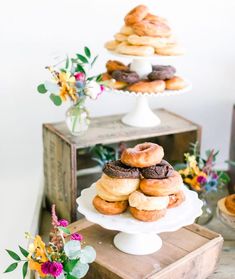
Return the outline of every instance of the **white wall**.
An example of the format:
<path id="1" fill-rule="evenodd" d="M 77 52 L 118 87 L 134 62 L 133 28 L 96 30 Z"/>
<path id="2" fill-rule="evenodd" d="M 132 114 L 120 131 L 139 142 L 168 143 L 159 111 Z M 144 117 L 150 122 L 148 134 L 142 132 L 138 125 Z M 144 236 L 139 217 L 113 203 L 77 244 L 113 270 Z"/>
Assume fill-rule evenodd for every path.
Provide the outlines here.
<path id="1" fill-rule="evenodd" d="M 234 0 L 202 0 L 194 1 L 180 0 L 176 1 L 164 0 L 153 1 L 101 0 L 40 0 L 35 1 L 25 0 L 2 0 L 0 11 L 0 111 L 0 185 L 6 211 L 0 211 L 10 218 L 8 226 L 14 228 L 14 232 L 9 233 L 6 242 L 0 248 L 5 247 L 7 243 L 12 248 L 16 246 L 11 237 L 28 229 L 30 223 L 29 219 L 34 203 L 39 184 L 33 183 L 41 173 L 42 146 L 41 131 L 41 123 L 63 120 L 66 107 L 54 107 L 47 97 L 36 93 L 36 85 L 48 78 L 48 73 L 44 70 L 44 66 L 52 63 L 52 59 L 56 54 L 71 53 L 81 50 L 84 45 L 88 45 L 93 51 L 100 54 L 100 58 L 96 68 L 98 72 L 104 69 L 104 63 L 110 57 L 103 49 L 104 42 L 110 39 L 123 23 L 123 17 L 130 8 L 141 2 L 149 5 L 153 12 L 168 18 L 187 49 L 187 55 L 178 59 L 174 62 L 178 67 L 193 83 L 193 91 L 183 96 L 155 99 L 151 99 L 152 107 L 165 107 L 190 119 L 203 126 L 202 150 L 213 147 L 222 151 L 218 160 L 222 163 L 228 156 L 228 149 L 230 132 L 232 105 L 235 101 L 235 85 L 234 81 L 235 71 L 235 19 L 234 15 L 235 5 Z M 93 115 L 100 115 L 126 112 L 132 107 L 133 99 L 125 96 L 108 96 L 103 95 L 97 102 L 90 102 L 89 107 Z M 14 221 L 19 220 L 16 214 L 22 217 L 20 222 L 13 226 Z M 7 234 L 7 229 L 0 232 Z"/>

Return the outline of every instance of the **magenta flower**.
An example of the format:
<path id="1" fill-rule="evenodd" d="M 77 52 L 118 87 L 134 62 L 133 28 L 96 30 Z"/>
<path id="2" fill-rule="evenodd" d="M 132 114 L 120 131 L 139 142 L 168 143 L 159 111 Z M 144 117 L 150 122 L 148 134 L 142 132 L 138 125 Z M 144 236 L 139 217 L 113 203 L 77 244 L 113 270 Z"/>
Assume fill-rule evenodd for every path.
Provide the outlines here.
<path id="1" fill-rule="evenodd" d="M 216 179 L 214 180 L 218 179 L 218 177 L 217 173 L 213 173 L 212 175 L 212 179 Z"/>
<path id="2" fill-rule="evenodd" d="M 51 263 L 52 262 L 48 261 L 46 262 L 41 265 L 41 269 L 44 274 L 49 274 L 50 270 Z"/>
<path id="3" fill-rule="evenodd" d="M 105 86 L 104 85 L 100 85 L 101 92 L 103 92 L 105 90 Z"/>
<path id="4" fill-rule="evenodd" d="M 66 227 L 70 224 L 69 223 L 67 220 L 63 219 L 62 219 L 58 221 L 58 226 L 65 227 Z"/>
<path id="5" fill-rule="evenodd" d="M 81 241 L 83 240 L 83 236 L 81 234 L 77 233 L 74 233 L 72 234 L 70 239 L 72 240 L 76 240 Z"/>
<path id="6" fill-rule="evenodd" d="M 59 262 L 51 262 L 50 265 L 49 270 L 49 274 L 53 276 L 53 277 L 57 277 L 58 276 L 62 273 L 63 269 L 63 265 Z"/>
<path id="7" fill-rule="evenodd" d="M 197 178 L 197 182 L 201 184 L 205 184 L 207 181 L 207 179 L 203 176 L 198 176 Z"/>
<path id="8" fill-rule="evenodd" d="M 75 73 L 74 76 L 77 81 L 83 81 L 81 82 L 85 81 L 85 74 L 81 72 L 77 72 L 79 73 Z"/>

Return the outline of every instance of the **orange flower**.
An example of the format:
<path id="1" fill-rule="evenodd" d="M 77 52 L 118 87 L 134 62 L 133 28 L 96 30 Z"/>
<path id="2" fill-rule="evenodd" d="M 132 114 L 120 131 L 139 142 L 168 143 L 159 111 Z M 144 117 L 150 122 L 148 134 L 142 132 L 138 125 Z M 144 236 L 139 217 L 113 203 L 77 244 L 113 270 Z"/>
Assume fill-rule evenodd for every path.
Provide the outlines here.
<path id="1" fill-rule="evenodd" d="M 77 101 L 78 98 L 76 94 L 76 89 L 73 87 L 72 87 L 65 83 L 63 83 L 60 91 L 60 96 L 63 101 L 66 101 L 68 96 L 74 101 Z"/>
<path id="2" fill-rule="evenodd" d="M 45 278 L 47 275 L 42 272 L 41 267 L 42 264 L 39 263 L 34 261 L 35 260 L 30 259 L 29 262 L 29 268 L 34 271 L 38 272 L 38 273 L 41 278 Z"/>

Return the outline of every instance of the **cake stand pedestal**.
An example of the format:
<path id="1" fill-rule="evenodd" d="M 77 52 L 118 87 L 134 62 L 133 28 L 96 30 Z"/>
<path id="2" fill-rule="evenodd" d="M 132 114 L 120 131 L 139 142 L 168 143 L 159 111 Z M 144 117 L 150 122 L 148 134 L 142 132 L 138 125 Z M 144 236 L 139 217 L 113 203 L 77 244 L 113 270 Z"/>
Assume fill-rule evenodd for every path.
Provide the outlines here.
<path id="1" fill-rule="evenodd" d="M 168 209 L 166 215 L 160 220 L 153 222 L 144 222 L 134 219 L 128 211 L 119 215 L 105 215 L 101 214 L 93 207 L 92 202 L 97 193 L 96 192 L 95 183 L 90 187 L 81 191 L 81 196 L 77 199 L 78 211 L 84 215 L 87 220 L 97 224 L 107 229 L 119 231 L 119 232 L 114 238 L 114 245 L 120 250 L 126 253 L 136 255 L 144 255 L 151 254 L 159 250 L 162 245 L 162 240 L 158 234 L 162 232 L 176 231 L 182 227 L 192 224 L 197 217 L 201 215 L 202 201 L 198 199 L 197 193 L 189 190 L 183 185 L 183 189 L 186 199 L 179 207 Z"/>

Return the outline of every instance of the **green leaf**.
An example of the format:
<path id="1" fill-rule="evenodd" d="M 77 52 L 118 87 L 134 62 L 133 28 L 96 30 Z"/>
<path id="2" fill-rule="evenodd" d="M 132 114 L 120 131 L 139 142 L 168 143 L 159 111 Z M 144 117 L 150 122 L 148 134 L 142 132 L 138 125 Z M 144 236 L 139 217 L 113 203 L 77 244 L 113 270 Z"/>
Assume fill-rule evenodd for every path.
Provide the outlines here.
<path id="1" fill-rule="evenodd" d="M 17 261 L 20 261 L 21 260 L 19 256 L 14 252 L 10 250 L 6 250 L 7 252 L 11 257 L 12 258 Z"/>
<path id="2" fill-rule="evenodd" d="M 98 57 L 98 55 L 96 56 L 95 57 L 91 63 L 91 67 L 94 65 Z"/>
<path id="3" fill-rule="evenodd" d="M 69 66 L 69 61 L 70 63 L 69 58 L 67 55 L 65 67 L 67 70 Z"/>
<path id="4" fill-rule="evenodd" d="M 98 82 L 102 80 L 102 74 L 98 75 L 96 78 L 97 83 Z"/>
<path id="5" fill-rule="evenodd" d="M 66 279 L 78 279 L 78 278 L 70 274 L 67 274 Z"/>
<path id="6" fill-rule="evenodd" d="M 71 240 L 67 242 L 64 246 L 64 251 L 66 255 L 69 259 L 77 259 L 80 254 L 81 246 L 80 242 L 76 240 Z"/>
<path id="7" fill-rule="evenodd" d="M 27 257 L 29 254 L 29 252 L 20 246 L 19 247 L 19 248 L 23 256 Z"/>
<path id="8" fill-rule="evenodd" d="M 86 73 L 83 67 L 79 64 L 77 64 L 76 67 L 76 72 L 82 72 L 86 74 Z"/>
<path id="9" fill-rule="evenodd" d="M 60 106 L 62 104 L 62 100 L 61 97 L 52 93 L 50 94 L 50 98 L 52 101 L 56 106 Z"/>
<path id="10" fill-rule="evenodd" d="M 17 268 L 18 264 L 19 263 L 14 263 L 10 265 L 4 272 L 5 273 L 11 272 Z"/>
<path id="11" fill-rule="evenodd" d="M 221 171 L 220 173 L 219 171 L 219 178 L 220 182 L 221 182 L 225 184 L 227 184 L 230 180 L 230 179 L 229 175 L 225 172 Z"/>
<path id="12" fill-rule="evenodd" d="M 71 271 L 71 275 L 75 276 L 77 278 L 83 278 L 85 276 L 89 269 L 89 265 L 87 264 L 83 264 L 79 262 L 74 268 L 72 272 Z"/>
<path id="13" fill-rule="evenodd" d="M 88 59 L 84 56 L 80 54 L 76 54 L 76 55 L 81 62 L 85 63 L 89 63 Z"/>
<path id="14" fill-rule="evenodd" d="M 232 166 L 235 167 L 235 161 L 227 160 L 224 162 L 227 163 Z"/>
<path id="15" fill-rule="evenodd" d="M 85 248 L 80 251 L 80 262 L 83 264 L 91 263 L 95 260 L 96 256 L 96 252 L 94 248 L 90 246 L 85 246 Z"/>
<path id="16" fill-rule="evenodd" d="M 70 234 L 70 230 L 69 229 L 65 227 L 59 226 L 58 229 L 64 233 L 69 235 Z"/>
<path id="17" fill-rule="evenodd" d="M 22 271 L 23 279 L 25 279 L 25 278 L 27 274 L 28 266 L 28 262 L 25 262 L 22 268 Z"/>
<path id="18" fill-rule="evenodd" d="M 89 59 L 91 56 L 91 52 L 89 48 L 85 46 L 84 49 L 85 54 Z"/>
<path id="19" fill-rule="evenodd" d="M 44 94 L 47 92 L 47 89 L 46 89 L 44 84 L 40 84 L 37 88 L 37 89 L 39 93 Z"/>
<path id="20" fill-rule="evenodd" d="M 70 260 L 64 263 L 64 270 L 68 273 L 70 273 L 78 262 L 80 260 L 78 259 L 73 259 L 75 260 Z"/>
<path id="21" fill-rule="evenodd" d="M 61 68 L 60 71 L 66 73 L 68 71 L 65 69 Z"/>

